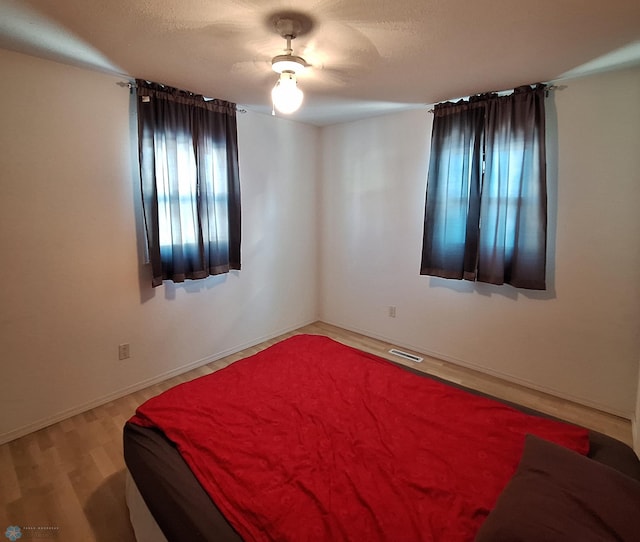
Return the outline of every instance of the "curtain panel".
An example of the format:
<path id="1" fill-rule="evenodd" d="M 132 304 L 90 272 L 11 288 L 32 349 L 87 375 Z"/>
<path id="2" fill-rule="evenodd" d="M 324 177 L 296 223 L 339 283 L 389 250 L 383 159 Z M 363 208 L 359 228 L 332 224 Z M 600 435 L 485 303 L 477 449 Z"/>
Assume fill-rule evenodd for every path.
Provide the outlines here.
<path id="1" fill-rule="evenodd" d="M 421 274 L 499 284 L 510 284 L 516 287 L 545 290 L 547 210 L 544 85 L 520 87 L 507 97 L 494 94 L 477 96 L 467 101 L 440 104 L 435 107 L 426 197 Z"/>
<path id="2" fill-rule="evenodd" d="M 164 279 L 179 283 L 187 279 L 199 279 L 240 268 L 241 218 L 236 113 L 236 104 L 220 100 L 210 100 L 198 95 L 146 81 L 136 80 L 140 169 L 142 198 L 149 259 L 152 269 L 152 286 L 159 286 Z"/>

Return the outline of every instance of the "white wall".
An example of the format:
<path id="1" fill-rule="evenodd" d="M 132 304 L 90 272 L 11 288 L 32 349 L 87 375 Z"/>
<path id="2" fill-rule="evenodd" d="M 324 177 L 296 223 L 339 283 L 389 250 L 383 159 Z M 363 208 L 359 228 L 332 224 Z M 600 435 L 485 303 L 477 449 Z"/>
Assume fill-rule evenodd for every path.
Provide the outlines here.
<path id="1" fill-rule="evenodd" d="M 152 290 L 147 268 L 141 264 L 135 146 L 129 92 L 116 85 L 117 78 L 0 50 L 0 278 L 0 403 L 0 443 L 173 373 L 317 320 L 317 218 L 315 210 L 318 128 L 250 113 L 239 115 L 239 147 L 243 213 L 242 271 L 180 285 L 169 284 Z M 131 360 L 117 360 L 118 343 L 131 343 Z"/>
<path id="2" fill-rule="evenodd" d="M 426 178 L 432 118 L 425 112 L 408 112 L 323 128 L 322 133 L 322 157 L 321 320 L 361 332 L 631 418 L 635 408 L 640 339 L 640 193 L 640 68 L 567 82 L 567 88 L 546 101 L 549 114 L 550 251 L 549 291 L 541 293 L 419 276 Z M 397 306 L 397 318 L 388 318 L 387 306 Z"/>

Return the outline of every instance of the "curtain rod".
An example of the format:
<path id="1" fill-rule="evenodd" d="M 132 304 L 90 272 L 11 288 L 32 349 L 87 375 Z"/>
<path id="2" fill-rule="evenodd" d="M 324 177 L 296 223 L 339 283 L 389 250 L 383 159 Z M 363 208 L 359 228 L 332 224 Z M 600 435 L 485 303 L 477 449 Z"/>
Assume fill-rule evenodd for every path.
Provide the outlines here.
<path id="1" fill-rule="evenodd" d="M 561 91 L 567 88 L 567 85 L 562 85 L 552 84 L 545 87 L 545 92 L 546 90 L 548 96 L 548 92 L 557 90 Z M 453 102 L 470 98 L 472 96 L 463 97 L 452 99 L 442 101 L 437 103 Z M 498 91 L 483 93 L 481 94 L 505 94 L 513 91 L 511 90 L 506 90 L 504 91 Z M 428 109 L 428 113 L 433 113 L 435 109 L 431 108 L 432 109 Z M 438 104 L 427 104 L 433 106 Z"/>
<path id="2" fill-rule="evenodd" d="M 115 84 L 123 88 L 128 88 L 132 92 L 136 85 L 129 81 L 120 81 Z M 557 90 L 561 91 L 567 88 L 567 85 L 557 85 L 553 84 L 545 88 L 546 92 Z M 247 112 L 247 110 L 236 105 L 236 109 L 239 113 L 243 114 Z M 444 100 L 445 101 L 456 101 L 470 98 L 470 95 L 465 97 L 457 98 L 456 99 Z M 489 93 L 500 94 L 512 91 L 498 91 L 496 92 L 491 92 Z M 431 108 L 432 109 L 428 109 L 428 113 L 433 113 L 435 109 Z M 437 105 L 435 104 L 428 104 L 431 105 Z M 443 103 L 442 101 L 437 103 Z"/>
<path id="3" fill-rule="evenodd" d="M 115 84 L 123 88 L 128 88 L 131 94 L 134 91 L 132 90 L 136 88 L 136 84 L 130 81 L 120 81 Z M 243 108 L 236 105 L 236 110 L 237 112 L 242 114 L 247 113 L 247 110 Z"/>

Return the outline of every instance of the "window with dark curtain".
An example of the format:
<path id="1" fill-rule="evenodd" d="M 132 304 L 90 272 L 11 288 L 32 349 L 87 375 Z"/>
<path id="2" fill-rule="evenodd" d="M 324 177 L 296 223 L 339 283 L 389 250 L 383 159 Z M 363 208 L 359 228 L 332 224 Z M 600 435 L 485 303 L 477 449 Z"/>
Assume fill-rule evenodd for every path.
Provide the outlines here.
<path id="1" fill-rule="evenodd" d="M 188 92 L 136 79 L 139 144 L 139 158 L 143 207 L 149 259 L 152 269 L 152 286 L 156 287 L 166 280 L 181 282 L 187 279 L 201 279 L 240 268 L 241 218 L 236 115 L 236 105 L 222 100 L 212 100 Z"/>
<path id="2" fill-rule="evenodd" d="M 466 101 L 439 104 L 435 107 L 426 197 L 421 274 L 497 284 L 510 284 L 514 287 L 541 290 L 545 289 L 547 211 L 544 85 L 518 87 L 507 97 L 494 94 L 478 96 Z"/>

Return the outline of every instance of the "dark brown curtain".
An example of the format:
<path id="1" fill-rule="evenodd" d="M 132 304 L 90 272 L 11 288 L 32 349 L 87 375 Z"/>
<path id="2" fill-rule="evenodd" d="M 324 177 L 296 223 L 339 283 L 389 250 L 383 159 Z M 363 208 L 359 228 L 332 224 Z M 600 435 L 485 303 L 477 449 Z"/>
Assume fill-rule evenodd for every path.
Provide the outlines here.
<path id="1" fill-rule="evenodd" d="M 187 279 L 199 279 L 240 268 L 241 218 L 236 116 L 236 104 L 219 100 L 210 100 L 198 95 L 146 81 L 136 80 L 139 141 L 139 158 L 144 215 L 149 257 L 153 272 L 152 285 L 157 287 L 164 280 L 182 282 Z"/>
<path id="2" fill-rule="evenodd" d="M 478 96 L 467 102 L 441 104 L 435 107 L 426 200 L 421 274 L 499 284 L 507 283 L 520 288 L 545 290 L 547 214 L 544 85 L 520 87 L 508 96 L 488 95 Z"/>
<path id="3" fill-rule="evenodd" d="M 475 280 L 479 231 L 480 191 L 483 153 L 484 108 L 475 103 L 463 102 L 455 104 L 448 103 L 435 106 L 434 113 L 425 215 L 423 255 L 421 273 L 446 278 Z"/>
<path id="4" fill-rule="evenodd" d="M 508 283 L 521 288 L 545 290 L 547 209 L 544 87 L 540 85 L 533 89 L 526 87 L 517 88 L 512 95 L 489 98 L 486 103 L 486 135 L 485 166 L 480 211 L 481 221 L 477 280 L 494 284 Z"/>

